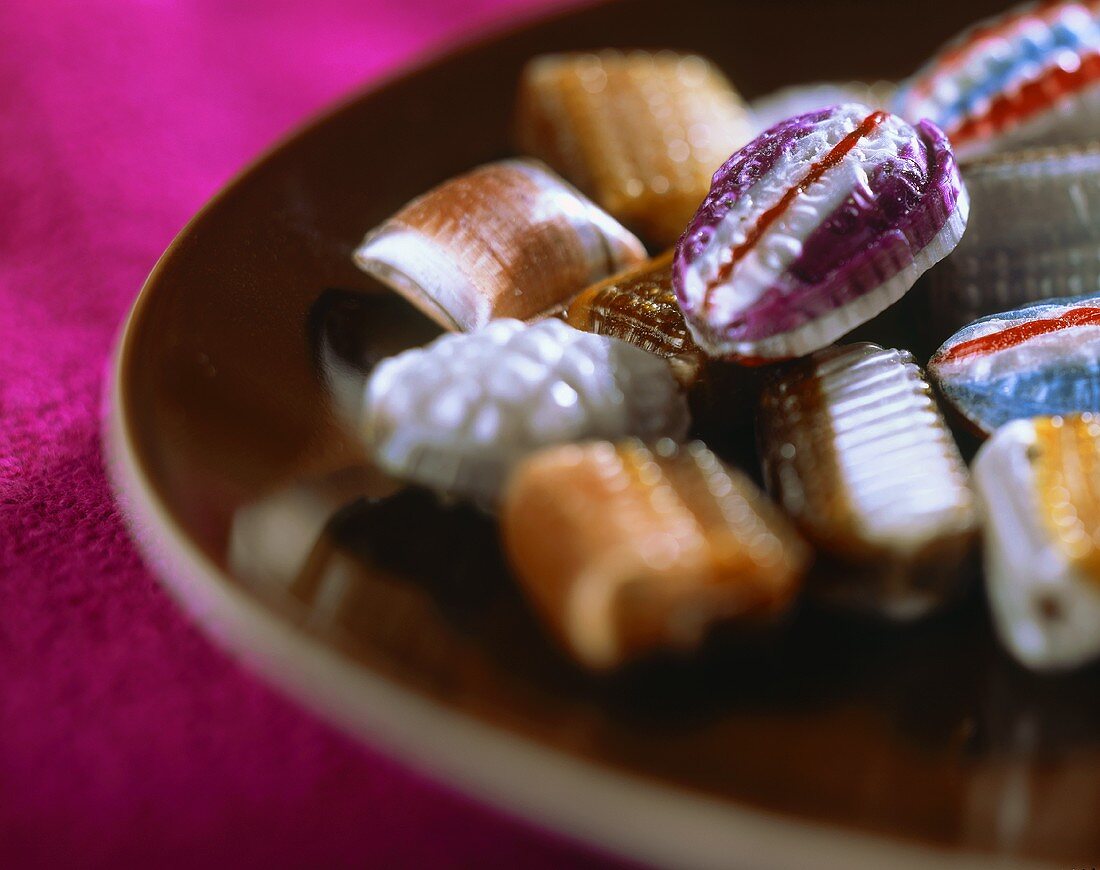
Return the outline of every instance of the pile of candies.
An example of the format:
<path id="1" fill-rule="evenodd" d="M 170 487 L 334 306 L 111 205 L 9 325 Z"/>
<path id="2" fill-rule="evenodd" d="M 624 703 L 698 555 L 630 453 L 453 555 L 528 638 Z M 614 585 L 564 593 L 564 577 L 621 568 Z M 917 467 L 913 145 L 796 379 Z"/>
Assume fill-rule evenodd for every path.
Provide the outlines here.
<path id="1" fill-rule="evenodd" d="M 452 332 L 380 363 L 370 374 L 353 422 L 377 465 L 388 473 L 498 514 L 503 546 L 516 578 L 551 632 L 582 666 L 606 671 L 659 648 L 692 649 L 718 621 L 759 627 L 780 620 L 801 597 L 891 620 L 915 620 L 951 604 L 972 579 L 982 538 L 986 589 L 998 635 L 1017 660 L 1038 671 L 1075 667 L 1100 656 L 1100 7 L 1082 2 L 1044 2 L 976 24 L 903 83 L 816 84 L 786 89 L 747 106 L 712 62 L 673 52 L 616 51 L 535 57 L 521 76 L 515 122 L 519 158 L 487 164 L 428 191 L 369 232 L 354 254 L 356 263 Z M 920 329 L 942 344 L 923 372 L 910 350 L 843 338 L 855 329 L 877 340 L 876 318 L 915 286 L 926 303 Z M 764 490 L 697 440 L 699 409 L 730 426 L 754 425 Z M 940 407 L 952 423 L 986 440 L 969 471 Z"/>

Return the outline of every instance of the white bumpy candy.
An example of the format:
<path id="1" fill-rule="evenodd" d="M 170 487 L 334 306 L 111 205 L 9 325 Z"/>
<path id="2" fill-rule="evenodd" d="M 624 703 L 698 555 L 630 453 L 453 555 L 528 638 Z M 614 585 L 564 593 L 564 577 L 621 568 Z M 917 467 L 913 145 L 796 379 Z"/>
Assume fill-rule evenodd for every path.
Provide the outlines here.
<path id="1" fill-rule="evenodd" d="M 668 437 L 681 441 L 690 425 L 687 405 L 665 360 L 618 339 L 582 332 L 552 318 L 531 326 L 504 318 L 475 333 L 443 336 L 422 349 L 409 350 L 380 364 L 367 383 L 361 430 L 375 462 L 385 471 L 449 495 L 469 497 L 486 506 L 495 503 L 504 480 L 514 463 L 536 448 L 584 439 L 618 439 L 631 436 L 649 440 Z"/>
<path id="2" fill-rule="evenodd" d="M 986 515 L 986 567 L 988 592 L 995 624 L 1001 639 L 1018 660 L 1036 670 L 1066 669 L 1100 656 L 1100 417 L 1085 414 L 1015 421 L 1001 428 L 980 450 L 974 464 L 974 481 Z"/>

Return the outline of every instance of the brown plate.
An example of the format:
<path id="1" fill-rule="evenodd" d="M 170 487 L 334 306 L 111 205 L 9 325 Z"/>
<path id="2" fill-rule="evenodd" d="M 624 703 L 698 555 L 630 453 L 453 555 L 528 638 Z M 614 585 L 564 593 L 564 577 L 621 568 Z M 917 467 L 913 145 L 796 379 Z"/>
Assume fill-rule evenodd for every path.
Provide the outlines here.
<path id="1" fill-rule="evenodd" d="M 580 10 L 452 53 L 346 103 L 274 150 L 227 188 L 189 224 L 156 266 L 131 314 L 118 352 L 109 448 L 113 474 L 136 534 L 171 589 L 205 627 L 278 683 L 345 725 L 505 808 L 638 858 L 677 865 L 874 866 L 1046 861 L 1064 867 L 1100 862 L 1100 680 L 1095 672 L 1042 680 L 1020 671 L 996 648 L 979 594 L 946 616 L 907 630 L 887 631 L 803 611 L 778 640 L 746 646 L 720 634 L 695 661 L 652 661 L 610 680 L 578 674 L 545 639 L 501 566 L 491 521 L 468 510 L 441 508 L 421 492 L 399 491 L 368 470 L 337 419 L 345 388 L 373 359 L 433 334 L 427 322 L 353 268 L 349 254 L 363 232 L 411 197 L 456 172 L 509 153 L 508 128 L 516 72 L 537 52 L 616 45 L 693 49 L 713 57 L 750 96 L 797 80 L 899 77 L 961 25 L 996 8 L 995 2 L 885 4 L 878 1 L 752 3 L 648 0 Z"/>

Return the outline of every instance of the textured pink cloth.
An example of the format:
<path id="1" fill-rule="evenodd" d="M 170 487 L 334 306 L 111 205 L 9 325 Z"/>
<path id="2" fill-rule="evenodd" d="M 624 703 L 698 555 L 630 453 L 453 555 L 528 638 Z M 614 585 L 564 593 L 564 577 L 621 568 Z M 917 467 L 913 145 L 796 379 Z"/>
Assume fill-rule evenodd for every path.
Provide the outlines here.
<path id="1" fill-rule="evenodd" d="M 551 5 L 547 0 L 0 0 L 0 865 L 221 866 L 546 866 L 598 862 L 578 848 L 492 813 L 354 743 L 245 673 L 190 625 L 140 563 L 112 501 L 100 459 L 98 413 L 107 357 L 118 326 L 152 264 L 190 215 L 240 166 L 307 115 L 415 54 L 493 23 Z"/>

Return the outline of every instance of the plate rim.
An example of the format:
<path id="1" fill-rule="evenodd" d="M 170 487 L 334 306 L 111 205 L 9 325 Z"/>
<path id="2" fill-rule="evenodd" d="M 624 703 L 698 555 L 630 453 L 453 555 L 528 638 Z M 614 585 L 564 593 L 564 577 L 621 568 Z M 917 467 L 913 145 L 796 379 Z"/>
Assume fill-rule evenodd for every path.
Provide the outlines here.
<path id="1" fill-rule="evenodd" d="M 451 48 L 426 47 L 394 69 L 318 110 L 280 136 L 226 181 L 182 227 L 148 273 L 115 338 L 103 399 L 102 451 L 113 497 L 147 567 L 194 624 L 220 648 L 293 702 L 301 702 L 322 720 L 423 775 L 514 818 L 570 837 L 598 850 L 661 866 L 775 868 L 799 866 L 862 868 L 1023 868 L 1055 866 L 960 848 L 951 849 L 772 812 L 627 773 L 553 749 L 421 695 L 334 652 L 248 594 L 190 540 L 159 496 L 139 457 L 125 384 L 136 333 L 162 273 L 197 225 L 260 168 L 294 142 L 349 111 L 378 91 L 528 29 L 619 0 L 594 0 L 481 28 Z"/>

